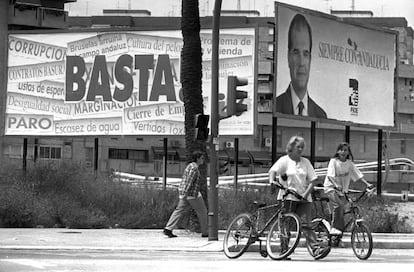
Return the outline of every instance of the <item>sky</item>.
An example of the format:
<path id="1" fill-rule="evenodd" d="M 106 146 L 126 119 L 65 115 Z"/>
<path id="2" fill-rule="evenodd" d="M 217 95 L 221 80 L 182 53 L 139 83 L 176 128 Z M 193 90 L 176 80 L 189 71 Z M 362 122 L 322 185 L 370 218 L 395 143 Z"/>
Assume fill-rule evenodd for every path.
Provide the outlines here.
<path id="1" fill-rule="evenodd" d="M 331 9 L 336 10 L 351 10 L 353 3 L 356 10 L 369 10 L 373 12 L 375 17 L 405 17 L 408 22 L 408 26 L 414 27 L 414 0 L 285 0 L 280 2 L 328 13 Z M 70 16 L 84 16 L 103 15 L 102 9 L 140 9 L 149 10 L 152 16 L 181 16 L 181 0 L 85 0 L 77 0 L 77 3 L 66 4 L 65 8 L 69 13 Z M 222 0 L 222 10 L 232 9 L 236 10 L 239 6 L 241 10 L 258 10 L 261 16 L 273 16 L 274 4 L 274 0 Z M 199 0 L 200 12 L 200 16 L 212 16 L 215 0 Z"/>

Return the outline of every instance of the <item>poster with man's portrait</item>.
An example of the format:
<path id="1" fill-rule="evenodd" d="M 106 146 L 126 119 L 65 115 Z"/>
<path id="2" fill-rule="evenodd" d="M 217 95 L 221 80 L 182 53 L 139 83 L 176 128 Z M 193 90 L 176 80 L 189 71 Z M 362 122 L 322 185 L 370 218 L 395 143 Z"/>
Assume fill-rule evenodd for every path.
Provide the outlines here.
<path id="1" fill-rule="evenodd" d="M 396 66 L 396 32 L 353 24 L 338 19 L 337 17 L 280 3 L 275 3 L 277 47 L 276 68 L 276 86 L 275 90 L 276 104 L 275 112 L 277 116 L 288 117 L 292 115 L 301 115 L 322 121 L 326 119 L 385 127 L 394 127 L 394 74 Z"/>

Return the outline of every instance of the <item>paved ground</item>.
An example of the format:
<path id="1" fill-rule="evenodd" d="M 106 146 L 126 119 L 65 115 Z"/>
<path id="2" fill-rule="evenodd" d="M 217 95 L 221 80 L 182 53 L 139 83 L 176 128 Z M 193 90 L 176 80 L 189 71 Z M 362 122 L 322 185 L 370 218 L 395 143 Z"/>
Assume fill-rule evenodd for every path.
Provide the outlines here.
<path id="1" fill-rule="evenodd" d="M 173 230 L 180 237 L 174 238 L 167 238 L 160 229 L 92 229 L 76 229 L 54 228 L 47 229 L 41 228 L 0 228 L 0 248 L 15 249 L 84 249 L 107 250 L 142 251 L 160 250 L 163 251 L 174 250 L 189 251 L 223 251 L 222 242 L 225 231 L 219 231 L 218 241 L 211 241 L 207 238 L 201 238 L 200 234 L 194 233 L 184 230 Z M 414 234 L 389 234 L 373 233 L 374 248 L 397 249 L 414 249 Z M 390 211 L 398 212 L 400 218 L 405 218 L 408 224 L 414 227 L 414 202 L 396 202 L 393 206 L 389 207 Z M 344 246 L 349 247 L 349 235 L 345 235 L 343 239 Z M 253 245 L 250 250 L 257 250 Z M 299 246 L 304 246 L 303 240 Z"/>
<path id="2" fill-rule="evenodd" d="M 4 248 L 11 249 L 63 249 L 68 250 L 75 249 L 112 250 L 135 251 L 152 251 L 156 250 L 167 251 L 222 251 L 222 242 L 224 231 L 219 231 L 219 241 L 211 241 L 207 238 L 201 238 L 200 234 L 189 232 L 185 230 L 177 230 L 173 231 L 180 237 L 174 238 L 169 238 L 162 234 L 162 230 L 146 230 L 116 229 L 58 229 L 20 229 L 4 228 L 0 230 L 0 249 Z M 375 248 L 381 248 L 414 249 L 414 234 L 382 234 L 374 233 L 373 238 Z M 343 240 L 344 246 L 349 247 L 349 235 L 345 235 Z M 251 248 L 255 251 L 255 246 Z M 304 245 L 303 241 L 300 246 Z"/>

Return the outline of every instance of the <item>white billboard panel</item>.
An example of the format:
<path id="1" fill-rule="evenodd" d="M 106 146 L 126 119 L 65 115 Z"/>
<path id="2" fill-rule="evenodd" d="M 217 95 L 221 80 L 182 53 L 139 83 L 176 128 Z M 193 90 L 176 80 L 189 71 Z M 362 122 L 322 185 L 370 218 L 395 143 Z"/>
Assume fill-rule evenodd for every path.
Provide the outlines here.
<path id="1" fill-rule="evenodd" d="M 394 74 L 396 66 L 396 35 L 393 31 L 380 30 L 346 23 L 334 17 L 319 13 L 283 4 L 276 3 L 277 48 L 276 85 L 276 116 L 298 115 L 301 110 L 302 115 L 322 120 L 327 119 L 384 127 L 394 127 Z M 291 29 L 291 38 L 290 49 L 288 49 L 289 29 Z M 298 104 L 302 101 L 305 107 Z"/>
<path id="2" fill-rule="evenodd" d="M 180 31 L 118 31 L 114 32 L 68 32 L 45 34 L 37 33 L 9 34 L 9 52 L 6 117 L 6 135 L 121 135 L 184 135 L 184 105 L 181 99 L 180 66 L 183 41 Z M 219 110 L 226 106 L 227 76 L 234 75 L 248 78 L 249 84 L 242 88 L 249 93 L 244 102 L 248 105 L 248 111 L 239 116 L 221 120 L 219 130 L 221 135 L 252 135 L 254 131 L 255 28 L 225 29 L 220 31 Z M 212 45 L 211 30 L 202 30 L 200 35 L 203 54 L 202 86 L 205 114 L 210 114 L 211 102 L 211 55 Z"/>

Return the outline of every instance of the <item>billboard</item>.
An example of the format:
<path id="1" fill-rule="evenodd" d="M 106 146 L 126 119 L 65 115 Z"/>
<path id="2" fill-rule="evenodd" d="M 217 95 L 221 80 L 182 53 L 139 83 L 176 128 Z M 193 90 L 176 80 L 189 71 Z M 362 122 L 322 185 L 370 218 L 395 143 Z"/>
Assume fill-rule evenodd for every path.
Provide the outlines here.
<path id="1" fill-rule="evenodd" d="M 274 112 L 276 116 L 291 117 L 301 115 L 306 119 L 324 121 L 331 119 L 337 121 L 347 122 L 384 127 L 394 127 L 394 76 L 396 65 L 397 34 L 392 31 L 382 30 L 346 23 L 333 16 L 299 8 L 284 4 L 275 3 L 277 46 L 276 83 L 275 94 L 276 100 Z"/>
<path id="2" fill-rule="evenodd" d="M 9 35 L 8 48 L 8 73 L 5 135 L 81 136 L 86 135 L 184 135 L 184 104 L 182 100 L 180 77 L 180 59 L 183 42 L 180 31 L 90 31 L 84 32 L 38 33 L 15 33 Z M 249 110 L 238 117 L 233 117 L 220 122 L 220 134 L 237 135 L 252 135 L 254 131 L 254 106 L 255 28 L 234 29 L 221 29 L 220 38 L 219 63 L 220 109 L 225 108 L 226 96 L 227 76 L 234 75 L 248 78 L 249 83 L 244 89 L 249 93 L 246 102 Z M 210 114 L 211 102 L 211 30 L 202 30 L 200 34 L 203 53 L 202 66 L 202 86 L 205 114 Z"/>

